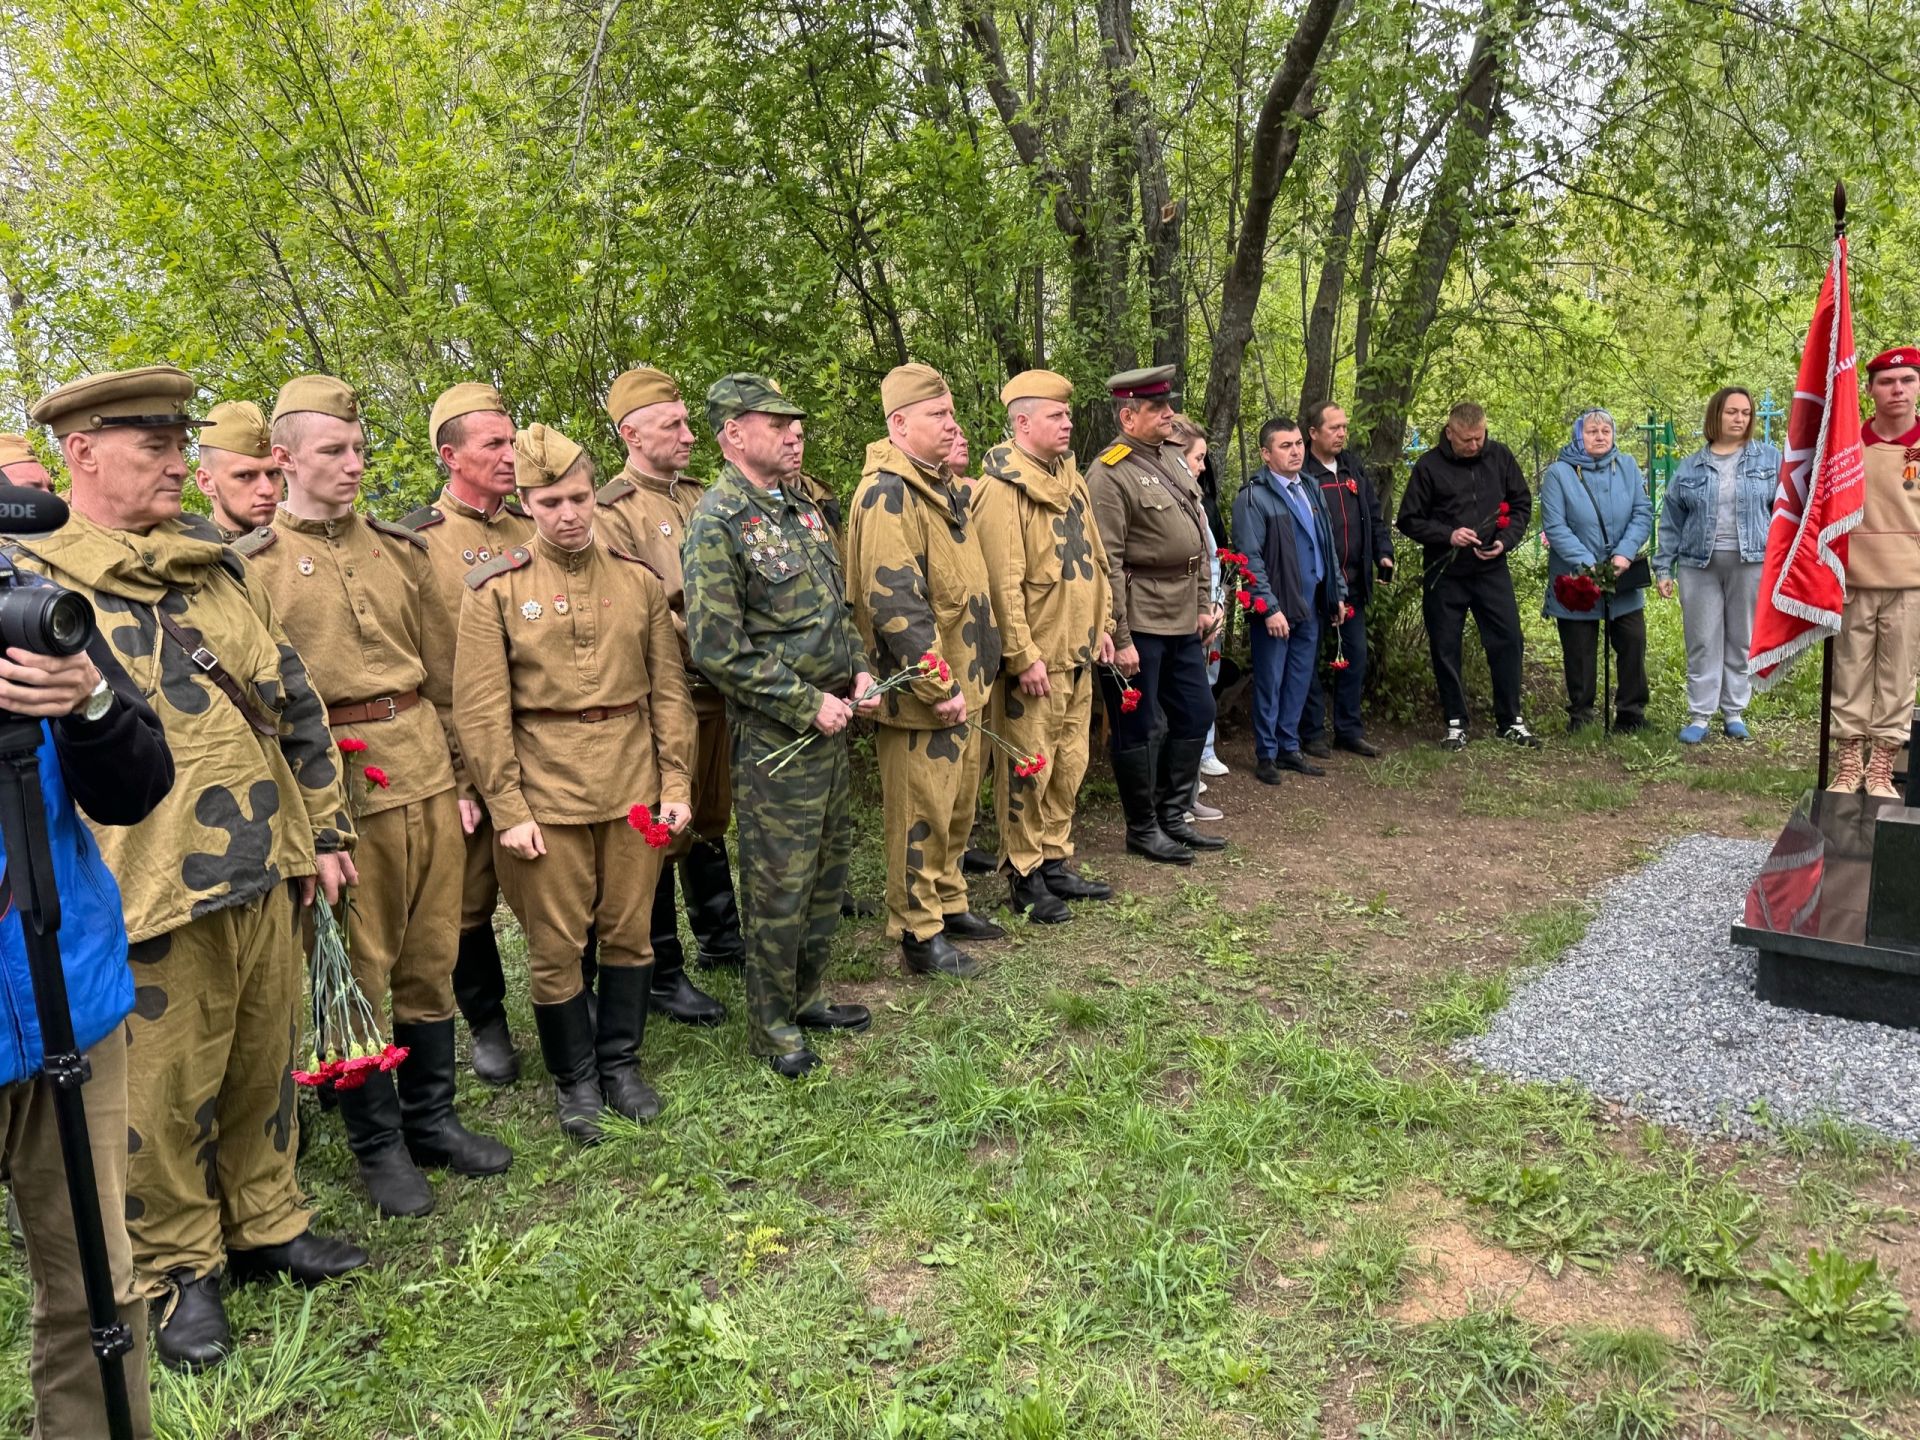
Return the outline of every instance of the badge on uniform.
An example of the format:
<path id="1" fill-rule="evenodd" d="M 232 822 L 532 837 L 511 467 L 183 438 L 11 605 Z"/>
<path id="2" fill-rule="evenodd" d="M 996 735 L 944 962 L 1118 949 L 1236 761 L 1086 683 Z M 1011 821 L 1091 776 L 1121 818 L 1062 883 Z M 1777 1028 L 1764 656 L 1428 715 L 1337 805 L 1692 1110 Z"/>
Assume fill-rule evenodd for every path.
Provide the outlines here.
<path id="1" fill-rule="evenodd" d="M 303 555 L 297 559 L 297 568 L 301 574 L 310 576 L 314 573 L 315 565 L 312 557 Z"/>
<path id="2" fill-rule="evenodd" d="M 476 557 L 478 561 L 483 563 L 489 561 L 492 557 L 491 552 L 484 548 L 477 551 Z"/>
<path id="3" fill-rule="evenodd" d="M 462 555 L 463 561 L 471 566 L 476 560 L 476 552 L 471 548 L 463 550 Z"/>
<path id="4" fill-rule="evenodd" d="M 568 613 L 570 608 L 567 597 L 563 594 L 556 594 L 553 599 L 553 608 L 557 614 L 564 615 Z"/>
<path id="5" fill-rule="evenodd" d="M 537 620 L 543 613 L 543 608 L 538 601 L 529 599 L 520 608 L 520 612 L 525 620 L 532 621 Z"/>
<path id="6" fill-rule="evenodd" d="M 660 533 L 664 536 L 671 537 L 673 533 L 672 528 L 669 522 L 662 521 L 659 525 Z"/>

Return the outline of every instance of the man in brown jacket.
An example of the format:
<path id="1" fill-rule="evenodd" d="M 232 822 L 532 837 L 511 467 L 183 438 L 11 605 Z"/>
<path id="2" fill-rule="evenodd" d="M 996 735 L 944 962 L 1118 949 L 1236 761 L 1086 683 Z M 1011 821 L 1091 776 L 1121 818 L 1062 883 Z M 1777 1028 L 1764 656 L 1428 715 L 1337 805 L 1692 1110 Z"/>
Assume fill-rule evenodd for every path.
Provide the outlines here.
<path id="1" fill-rule="evenodd" d="M 302 1029 L 304 965 L 295 936 L 295 906 L 320 890 L 332 902 L 356 876 L 347 852 L 354 839 L 340 768 L 323 709 L 262 585 L 204 517 L 181 514 L 191 378 L 169 365 L 78 379 L 40 399 L 30 413 L 59 439 L 73 484 L 73 518 L 57 533 L 17 540 L 23 565 L 89 598 L 116 654 L 162 720 L 178 771 L 172 792 L 140 825 L 96 832 L 103 854 L 119 881 L 137 994 L 129 1025 L 127 1222 L 138 1290 L 153 1302 L 156 1350 L 163 1363 L 182 1370 L 218 1363 L 232 1344 L 222 1297 L 223 1278 L 281 1274 L 314 1284 L 367 1263 L 359 1246 L 315 1234 L 294 1176 L 299 1126 L 291 1071 Z"/>
<path id="2" fill-rule="evenodd" d="M 644 563 L 597 540 L 592 464 L 579 445 L 538 423 L 515 435 L 516 479 L 538 534 L 470 573 L 462 611 L 455 680 L 455 713 L 467 764 L 496 826 L 496 864 L 503 892 L 526 934 L 536 1023 L 565 1133 L 591 1144 L 603 1108 L 640 1121 L 658 1114 L 659 1100 L 637 1071 L 650 993 L 652 901 L 666 842 L 688 822 L 696 721 L 664 587 Z M 579 961 L 590 925 L 598 932 L 598 1011 L 591 1017 Z"/>
<path id="3" fill-rule="evenodd" d="M 654 962 L 651 1007 L 682 1023 L 716 1025 L 725 1018 L 725 1008 L 687 979 L 675 900 L 675 863 L 685 889 L 688 917 L 702 964 L 741 965 L 744 947 L 725 838 L 730 818 L 730 742 L 723 694 L 688 664 L 687 678 L 699 725 L 693 776 L 692 821 L 671 846 L 655 894 L 651 926 Z M 659 370 L 644 367 L 624 372 L 610 387 L 606 408 L 627 450 L 623 471 L 600 490 L 597 525 L 603 542 L 640 558 L 661 578 L 686 660 L 685 592 L 680 551 L 687 523 L 705 488 L 685 474 L 695 439 L 677 382 Z"/>
<path id="4" fill-rule="evenodd" d="M 259 407 L 251 401 L 226 401 L 212 407 L 198 435 L 196 486 L 210 503 L 213 522 L 226 540 L 233 540 L 271 522 L 282 496 L 283 476 L 273 462 L 268 424 Z"/>
<path id="5" fill-rule="evenodd" d="M 452 756 L 465 851 L 457 957 L 451 981 L 456 1003 L 470 1030 L 472 1067 L 479 1079 L 495 1086 L 511 1084 L 520 1073 L 505 1010 L 505 979 L 493 925 L 499 894 L 493 860 L 493 829 L 461 756 L 452 710 L 456 637 L 467 573 L 533 536 L 533 527 L 514 494 L 513 424 L 500 393 L 491 384 L 462 381 L 439 395 L 430 412 L 427 435 L 447 480 L 435 502 L 403 517 L 402 522 L 425 540 L 431 580 L 440 603 L 425 607 L 423 657 L 427 674 L 421 690 L 438 711 Z"/>
<path id="6" fill-rule="evenodd" d="M 287 478 L 287 496 L 271 524 L 234 542 L 267 587 L 321 699 L 357 796 L 357 885 L 342 916 L 355 981 L 383 1026 L 391 1000 L 393 1042 L 409 1052 L 397 1072 L 370 1071 L 363 1085 L 338 1092 L 339 1110 L 362 1177 L 377 1208 L 387 1216 L 423 1216 L 434 1208 L 434 1192 L 417 1166 L 444 1167 L 465 1175 L 501 1174 L 512 1161 L 509 1147 L 466 1129 L 456 1117 L 452 986 L 464 848 L 449 752 L 434 704 L 423 696 L 423 607 L 437 604 L 421 537 L 405 527 L 355 514 L 366 451 L 357 394 L 333 377 L 310 375 L 291 380 L 279 392 L 272 420 L 273 460 Z"/>
<path id="7" fill-rule="evenodd" d="M 961 862 L 977 801 L 982 752 L 972 732 L 1000 668 L 1000 641 L 992 610 L 985 558 L 969 527 L 969 489 L 955 480 L 945 462 L 957 430 L 949 387 L 937 370 L 910 363 L 890 371 L 881 388 L 890 436 L 869 447 L 863 479 L 853 498 L 848 540 L 849 580 L 857 626 L 880 679 L 916 666 L 930 651 L 946 664 L 951 679 L 924 673 L 884 697 L 875 745 L 881 774 L 887 867 L 887 934 L 900 937 L 907 966 L 914 971 L 966 978 L 978 972 L 977 962 L 951 940 L 1001 938 L 1004 930 L 971 910 Z"/>
<path id="8" fill-rule="evenodd" d="M 1000 865 L 1009 872 L 1013 908 L 1044 924 L 1069 920 L 1066 899 L 1109 899 L 1111 888 L 1082 879 L 1066 869 L 1078 791 L 1085 772 L 1096 664 L 1113 663 L 1109 569 L 1086 484 L 1070 454 L 1072 383 L 1052 372 L 1033 369 L 1015 377 L 1001 391 L 1013 440 L 988 452 L 974 495 L 971 520 L 984 554 L 1002 645 L 1002 672 L 993 691 L 991 727 L 1024 754 L 1045 753 L 1049 763 L 1036 775 L 1022 776 L 996 748 L 993 791 L 1000 819 Z"/>

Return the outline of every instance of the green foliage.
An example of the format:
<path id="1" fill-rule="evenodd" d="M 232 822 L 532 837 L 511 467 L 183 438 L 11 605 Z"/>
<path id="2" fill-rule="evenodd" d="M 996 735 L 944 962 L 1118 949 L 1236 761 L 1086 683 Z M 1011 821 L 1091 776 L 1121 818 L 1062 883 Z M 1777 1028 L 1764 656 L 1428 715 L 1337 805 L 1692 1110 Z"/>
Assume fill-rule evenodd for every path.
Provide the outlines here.
<path id="1" fill-rule="evenodd" d="M 1910 1310 L 1902 1299 L 1880 1281 L 1878 1261 L 1872 1258 L 1855 1261 L 1837 1250 L 1824 1250 L 1809 1248 L 1804 1266 L 1798 1266 L 1783 1256 L 1774 1256 L 1761 1283 L 1785 1298 L 1790 1307 L 1784 1323 L 1790 1332 L 1806 1340 L 1832 1346 L 1855 1340 L 1892 1337 L 1902 1330 Z"/>

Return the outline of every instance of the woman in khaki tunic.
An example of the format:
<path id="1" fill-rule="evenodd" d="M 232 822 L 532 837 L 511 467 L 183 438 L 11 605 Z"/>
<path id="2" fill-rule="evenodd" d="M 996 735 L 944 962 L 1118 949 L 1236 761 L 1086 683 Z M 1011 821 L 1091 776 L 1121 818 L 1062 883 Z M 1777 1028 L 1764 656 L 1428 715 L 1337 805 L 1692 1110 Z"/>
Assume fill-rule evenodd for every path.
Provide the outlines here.
<path id="1" fill-rule="evenodd" d="M 467 765 L 492 817 L 500 888 L 526 934 L 536 1025 L 565 1133 L 591 1143 L 603 1107 L 637 1120 L 658 1114 L 659 1099 L 637 1073 L 651 977 L 650 915 L 665 851 L 648 842 L 649 820 L 657 842 L 687 824 L 696 721 L 663 585 L 642 562 L 595 539 L 593 465 L 578 444 L 538 423 L 515 435 L 516 483 L 537 535 L 470 572 L 461 614 L 454 683 L 454 714 Z M 598 932 L 599 964 L 597 1017 L 582 983 L 580 959 L 590 925 Z"/>

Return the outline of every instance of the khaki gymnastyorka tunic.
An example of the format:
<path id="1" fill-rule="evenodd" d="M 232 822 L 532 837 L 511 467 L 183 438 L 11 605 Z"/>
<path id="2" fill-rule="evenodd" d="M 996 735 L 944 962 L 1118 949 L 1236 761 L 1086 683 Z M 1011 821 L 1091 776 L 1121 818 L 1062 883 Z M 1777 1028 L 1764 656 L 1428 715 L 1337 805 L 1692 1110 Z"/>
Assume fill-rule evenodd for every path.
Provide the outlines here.
<path id="1" fill-rule="evenodd" d="M 1201 491 L 1171 442 L 1156 445 L 1122 438 L 1103 450 L 1086 476 L 1099 529 L 1112 570 L 1114 641 L 1123 648 L 1132 642 L 1133 632 L 1174 637 L 1195 633 L 1202 612 L 1210 608 L 1211 556 Z"/>

